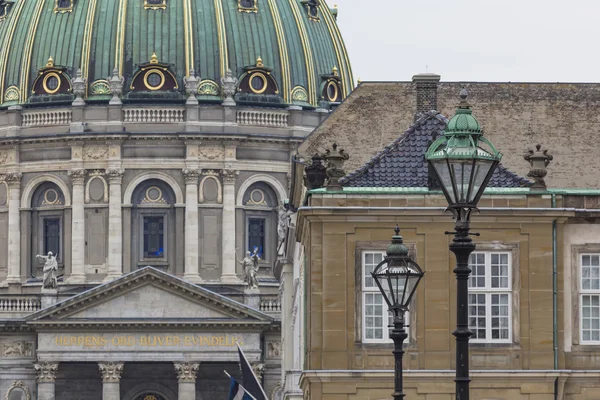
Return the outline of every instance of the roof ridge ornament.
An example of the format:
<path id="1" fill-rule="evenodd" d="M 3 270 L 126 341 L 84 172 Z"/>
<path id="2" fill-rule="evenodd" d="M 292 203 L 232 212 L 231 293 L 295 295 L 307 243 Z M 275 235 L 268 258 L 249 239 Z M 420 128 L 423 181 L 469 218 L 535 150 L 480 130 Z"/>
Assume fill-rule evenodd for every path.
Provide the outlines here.
<path id="1" fill-rule="evenodd" d="M 259 56 L 256 61 L 256 67 L 260 68 L 264 68 L 264 66 L 263 59 Z"/>
<path id="2" fill-rule="evenodd" d="M 153 64 L 158 64 L 159 62 L 158 58 L 155 52 L 154 51 L 150 59 L 150 63 Z"/>
<path id="3" fill-rule="evenodd" d="M 49 68 L 53 68 L 55 66 L 54 61 L 52 57 L 53 56 L 50 56 L 47 62 L 46 67 Z"/>
<path id="4" fill-rule="evenodd" d="M 544 178 L 547 174 L 547 167 L 553 159 L 553 155 L 549 153 L 549 149 L 542 149 L 542 144 L 537 144 L 535 147 L 535 151 L 531 148 L 527 149 L 523 156 L 525 160 L 529 162 L 531 168 L 527 176 L 534 179 L 534 183 L 531 187 L 531 189 L 544 190 L 548 189 Z"/>

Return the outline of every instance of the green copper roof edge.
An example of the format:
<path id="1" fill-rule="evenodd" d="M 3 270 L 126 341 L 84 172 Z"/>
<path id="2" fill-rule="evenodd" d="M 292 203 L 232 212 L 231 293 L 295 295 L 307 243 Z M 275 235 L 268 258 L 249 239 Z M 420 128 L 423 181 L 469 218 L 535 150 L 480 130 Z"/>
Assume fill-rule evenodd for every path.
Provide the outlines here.
<path id="1" fill-rule="evenodd" d="M 443 194 L 441 190 L 430 190 L 425 187 L 346 187 L 341 191 L 328 191 L 324 188 L 308 190 L 307 194 L 397 194 L 415 194 L 438 195 Z M 596 195 L 600 196 L 600 189 L 558 189 L 534 190 L 527 188 L 486 188 L 483 195 L 550 195 L 554 194 L 567 195 Z"/>

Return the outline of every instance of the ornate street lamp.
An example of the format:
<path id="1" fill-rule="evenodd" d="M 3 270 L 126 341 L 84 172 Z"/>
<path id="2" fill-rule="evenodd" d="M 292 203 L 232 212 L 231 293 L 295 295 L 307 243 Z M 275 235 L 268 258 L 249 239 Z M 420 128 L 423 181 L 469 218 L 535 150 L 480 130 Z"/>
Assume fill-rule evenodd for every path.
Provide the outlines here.
<path id="1" fill-rule="evenodd" d="M 404 353 L 403 344 L 408 335 L 405 329 L 405 314 L 418 285 L 424 274 L 418 264 L 411 259 L 407 248 L 403 243 L 403 239 L 397 226 L 391 244 L 387 250 L 387 255 L 382 262 L 378 264 L 371 274 L 389 308 L 393 313 L 393 327 L 390 336 L 394 343 L 395 371 L 394 392 L 392 397 L 396 400 L 401 400 L 406 396 L 403 392 L 402 363 Z"/>
<path id="2" fill-rule="evenodd" d="M 477 209 L 477 204 L 502 157 L 501 153 L 483 136 L 483 132 L 478 122 L 472 115 L 471 107 L 467 100 L 467 91 L 463 88 L 460 93 L 461 101 L 454 116 L 449 122 L 444 135 L 436 140 L 427 151 L 426 158 L 440 183 L 444 194 L 449 204 L 448 208 L 456 219 L 455 232 L 445 232 L 455 235 L 449 249 L 456 255 L 456 267 L 454 271 L 457 279 L 457 326 L 453 334 L 456 338 L 456 400 L 469 400 L 469 339 L 472 334 L 469 328 L 468 313 L 468 283 L 470 272 L 469 257 L 476 247 L 470 236 L 470 218 L 472 211 Z"/>

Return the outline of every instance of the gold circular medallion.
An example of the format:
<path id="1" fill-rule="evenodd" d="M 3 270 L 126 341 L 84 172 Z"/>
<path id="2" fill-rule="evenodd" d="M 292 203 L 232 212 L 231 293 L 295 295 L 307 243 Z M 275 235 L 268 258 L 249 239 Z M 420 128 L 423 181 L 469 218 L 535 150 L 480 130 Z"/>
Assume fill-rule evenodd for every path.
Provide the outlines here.
<path id="1" fill-rule="evenodd" d="M 45 75 L 43 82 L 42 81 L 44 91 L 48 94 L 52 94 L 56 93 L 60 89 L 61 83 L 61 77 L 55 72 L 51 72 Z"/>
<path id="2" fill-rule="evenodd" d="M 160 90 L 164 86 L 165 82 L 165 76 L 163 72 L 158 69 L 150 69 L 145 73 L 144 78 L 144 83 L 147 89 L 153 91 Z"/>
<path id="3" fill-rule="evenodd" d="M 250 88 L 253 93 L 258 94 L 262 94 L 267 90 L 268 86 L 268 82 L 266 77 L 263 73 L 259 72 L 254 72 L 250 77 L 248 82 Z"/>
<path id="4" fill-rule="evenodd" d="M 145 199 L 147 202 L 154 203 L 162 202 L 163 196 L 161 189 L 155 186 L 150 186 L 146 191 L 145 195 Z"/>
<path id="5" fill-rule="evenodd" d="M 337 101 L 339 94 L 338 86 L 336 82 L 334 81 L 329 81 L 329 82 L 326 89 L 328 99 L 331 103 Z"/>
<path id="6" fill-rule="evenodd" d="M 52 189 L 49 189 L 44 192 L 44 200 L 43 204 L 46 205 L 55 205 L 60 203 L 60 198 L 56 190 Z"/>

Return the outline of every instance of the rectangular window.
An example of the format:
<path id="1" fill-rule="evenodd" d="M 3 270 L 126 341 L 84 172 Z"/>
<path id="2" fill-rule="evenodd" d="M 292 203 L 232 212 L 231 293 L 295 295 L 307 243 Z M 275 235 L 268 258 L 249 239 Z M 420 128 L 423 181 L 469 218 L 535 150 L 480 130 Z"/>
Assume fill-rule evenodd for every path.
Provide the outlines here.
<path id="1" fill-rule="evenodd" d="M 144 258 L 160 258 L 164 257 L 164 216 L 145 216 L 143 219 L 143 232 Z"/>
<path id="2" fill-rule="evenodd" d="M 580 322 L 581 328 L 581 342 L 587 344 L 600 344 L 600 254 L 581 254 L 580 259 L 580 296 L 581 318 Z"/>
<path id="3" fill-rule="evenodd" d="M 44 218 L 43 221 L 44 251 L 44 255 L 51 251 L 58 258 L 60 247 L 60 218 Z"/>
<path id="4" fill-rule="evenodd" d="M 261 218 L 250 218 L 248 221 L 248 250 L 253 254 L 255 247 L 258 251 L 256 252 L 263 261 L 265 259 L 264 255 L 265 239 L 265 219 Z"/>
<path id="5" fill-rule="evenodd" d="M 469 281 L 469 327 L 473 333 L 471 340 L 475 342 L 512 342 L 511 309 L 512 287 L 511 252 L 477 252 L 471 254 L 469 265 L 472 271 Z"/>
<path id="6" fill-rule="evenodd" d="M 362 303 L 363 307 L 362 312 L 362 341 L 365 343 L 386 343 L 391 342 L 389 335 L 393 319 L 392 313 L 388 312 L 388 306 L 371 275 L 377 265 L 382 261 L 385 254 L 383 251 L 366 251 L 362 253 Z M 407 312 L 406 318 L 409 317 Z"/>

